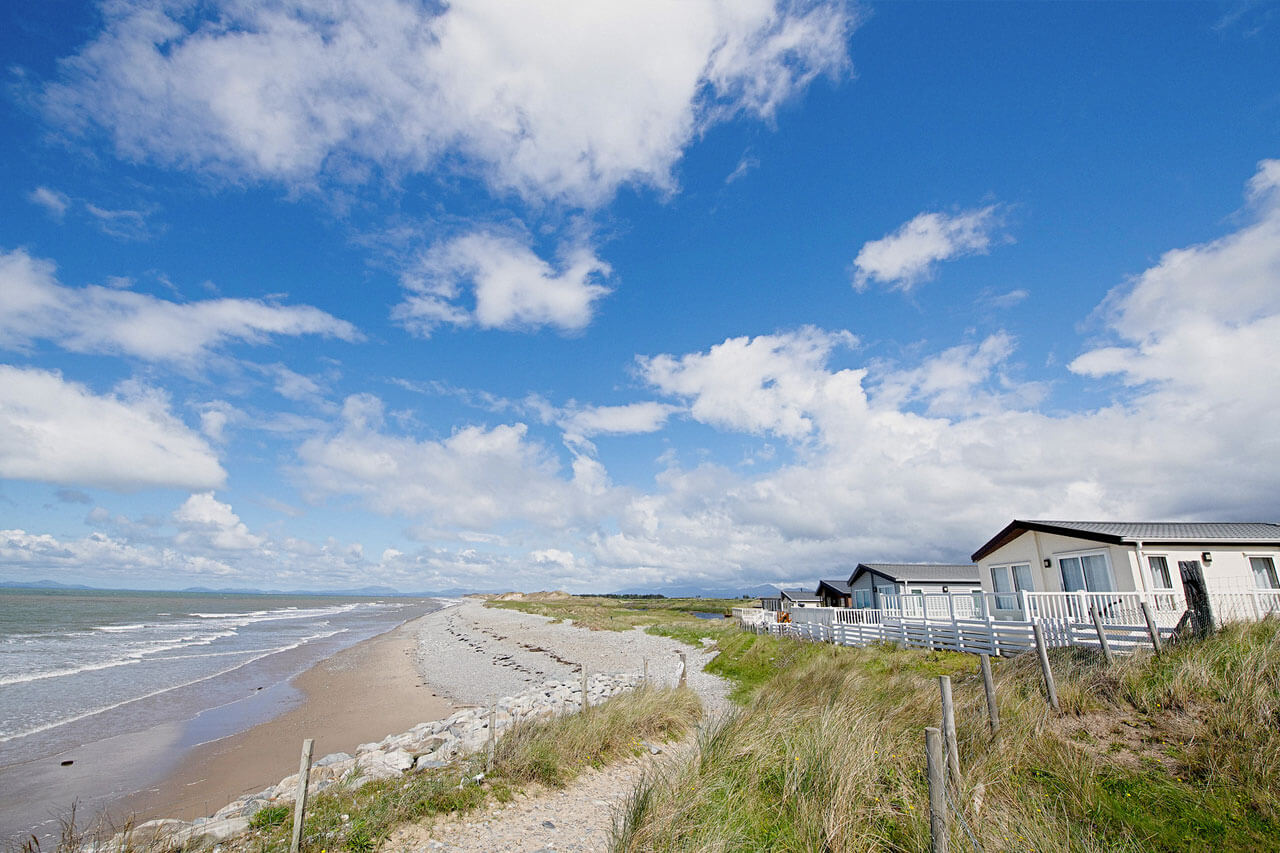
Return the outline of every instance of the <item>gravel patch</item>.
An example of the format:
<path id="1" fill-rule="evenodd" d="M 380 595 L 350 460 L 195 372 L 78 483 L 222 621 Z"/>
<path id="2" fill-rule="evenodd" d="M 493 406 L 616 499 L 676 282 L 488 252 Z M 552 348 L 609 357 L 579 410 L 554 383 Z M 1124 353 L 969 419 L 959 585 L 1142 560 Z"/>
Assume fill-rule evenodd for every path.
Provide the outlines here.
<path id="1" fill-rule="evenodd" d="M 730 709 L 727 682 L 702 670 L 715 653 L 689 647 L 672 639 L 648 635 L 640 627 L 626 632 L 589 631 L 517 611 L 484 608 L 483 602 L 465 598 L 460 604 L 431 615 L 419 633 L 418 662 L 424 677 L 440 693 L 461 704 L 484 705 L 548 679 L 566 680 L 577 675 L 579 662 L 595 672 L 640 673 L 647 657 L 651 681 L 674 686 L 681 670 L 677 652 L 685 651 L 689 660 L 688 685 L 701 697 L 706 713 L 702 726 L 711 725 Z M 692 736 L 681 743 L 663 746 L 660 755 L 647 754 L 597 770 L 589 769 L 562 790 L 531 787 L 507 804 L 493 804 L 479 812 L 401 827 L 384 843 L 383 851 L 437 851 L 444 853 L 537 853 L 553 851 L 606 852 L 614 823 L 643 773 L 682 759 L 694 748 Z"/>
<path id="2" fill-rule="evenodd" d="M 686 651 L 689 666 L 688 685 L 699 695 L 709 718 L 716 718 L 728 709 L 728 685 L 722 678 L 701 671 L 715 653 L 695 649 L 671 639 L 647 634 L 642 627 L 623 632 L 585 630 L 544 617 L 512 610 L 484 607 L 483 601 L 463 598 L 459 603 L 428 615 L 421 623 L 417 646 L 417 666 L 434 691 L 460 705 L 487 706 L 503 696 L 514 695 L 550 679 L 565 681 L 581 676 L 579 667 L 585 663 L 589 672 L 641 674 L 647 658 L 650 680 L 661 685 L 676 685 L 680 669 L 679 651 Z"/>

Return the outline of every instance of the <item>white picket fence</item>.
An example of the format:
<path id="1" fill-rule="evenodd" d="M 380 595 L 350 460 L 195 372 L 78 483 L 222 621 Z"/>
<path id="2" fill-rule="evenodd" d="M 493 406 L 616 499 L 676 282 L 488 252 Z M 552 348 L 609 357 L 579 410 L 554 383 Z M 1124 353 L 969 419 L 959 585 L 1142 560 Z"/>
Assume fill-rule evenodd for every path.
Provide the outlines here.
<path id="1" fill-rule="evenodd" d="M 790 611 L 790 622 L 775 622 L 773 618 L 742 622 L 780 635 L 853 646 L 887 642 L 914 648 L 997 655 L 1014 655 L 1034 646 L 1033 623 L 1039 623 L 1048 646 L 1101 647 L 1092 613 L 1096 612 L 1111 649 L 1120 654 L 1153 645 L 1142 604 L 1150 610 L 1158 635 L 1168 640 L 1186 611 L 1184 600 L 1174 593 L 1021 593 L 1016 596 L 986 593 L 913 596 L 883 596 L 881 609 L 799 608 Z M 1255 621 L 1280 612 L 1280 590 L 1243 590 L 1210 594 L 1209 599 L 1217 625 L 1238 621 Z M 1019 618 L 992 618 L 991 612 L 1007 614 L 1016 607 Z"/>

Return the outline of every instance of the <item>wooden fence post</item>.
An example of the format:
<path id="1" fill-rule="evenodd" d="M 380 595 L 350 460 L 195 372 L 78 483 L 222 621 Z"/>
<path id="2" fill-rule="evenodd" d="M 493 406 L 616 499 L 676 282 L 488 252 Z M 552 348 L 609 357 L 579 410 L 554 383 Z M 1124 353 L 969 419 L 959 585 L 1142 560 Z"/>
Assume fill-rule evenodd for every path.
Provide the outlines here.
<path id="1" fill-rule="evenodd" d="M 313 739 L 308 738 L 303 741 L 298 780 L 293 827 L 290 845 L 290 853 L 299 853 L 300 849 L 307 796 L 314 743 Z"/>
<path id="2" fill-rule="evenodd" d="M 980 657 L 980 668 L 983 680 L 992 734 L 994 736 L 998 735 L 1000 725 L 998 708 L 989 655 L 983 653 Z"/>
<path id="3" fill-rule="evenodd" d="M 646 686 L 648 686 L 649 678 L 649 664 L 648 659 L 646 656 L 643 660 L 643 670 L 642 683 Z"/>
<path id="4" fill-rule="evenodd" d="M 583 711 L 587 710 L 589 707 L 588 684 L 588 672 L 586 664 L 584 662 L 581 666 L 581 678 L 582 700 L 581 707 Z"/>
<path id="5" fill-rule="evenodd" d="M 1045 683 L 1048 701 L 1054 711 L 1060 710 L 1056 689 L 1048 658 L 1042 627 L 1039 620 L 1034 620 L 1032 624 L 1037 650 Z"/>
<path id="6" fill-rule="evenodd" d="M 938 676 L 942 711 L 942 728 L 950 776 L 954 790 L 959 791 L 961 785 L 957 738 L 951 680 L 949 676 Z"/>
<path id="7" fill-rule="evenodd" d="M 1095 628 L 1105 660 L 1108 666 L 1113 666 L 1115 662 L 1101 618 L 1095 605 L 1090 605 L 1089 611 L 1091 619 Z"/>
<path id="8" fill-rule="evenodd" d="M 491 704 L 489 714 L 489 755 L 491 761 L 496 751 L 496 741 L 497 737 L 496 730 L 496 725 L 497 721 L 496 714 L 496 705 Z"/>
<path id="9" fill-rule="evenodd" d="M 935 727 L 927 727 L 925 732 L 931 839 L 931 853 L 949 853 L 949 814 L 946 801 L 944 758 L 941 732 Z"/>
<path id="10" fill-rule="evenodd" d="M 678 687 L 683 688 L 687 686 L 687 656 L 685 651 L 678 652 L 681 663 L 681 669 L 678 683 Z"/>
<path id="11" fill-rule="evenodd" d="M 1142 611 L 1146 622 L 1153 649 L 1156 654 L 1160 654 L 1162 650 L 1162 644 L 1158 629 L 1152 612 L 1148 602 L 1144 601 L 1139 604 Z"/>

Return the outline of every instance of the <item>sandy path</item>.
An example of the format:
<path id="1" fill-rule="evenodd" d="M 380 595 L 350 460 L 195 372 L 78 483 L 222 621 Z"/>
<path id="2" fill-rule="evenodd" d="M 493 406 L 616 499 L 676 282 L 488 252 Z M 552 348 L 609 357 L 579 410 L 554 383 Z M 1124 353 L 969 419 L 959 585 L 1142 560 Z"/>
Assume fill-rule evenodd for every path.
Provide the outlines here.
<path id="1" fill-rule="evenodd" d="M 638 672 L 644 656 L 650 659 L 650 676 L 661 683 L 674 684 L 680 668 L 676 651 L 686 650 L 690 662 L 689 685 L 701 696 L 710 723 L 728 710 L 727 681 L 701 671 L 713 655 L 639 630 L 624 632 L 591 632 L 516 611 L 483 608 L 478 602 L 469 602 L 427 623 L 418 648 L 446 660 L 451 642 L 457 654 L 489 677 L 459 686 L 454 701 L 485 704 L 492 689 L 506 696 L 525 686 L 549 678 L 571 678 L 574 671 L 559 660 L 582 660 L 597 671 Z M 531 853 L 539 851 L 606 851 L 615 819 L 644 772 L 676 759 L 690 748 L 691 737 L 682 744 L 663 747 L 663 754 L 632 759 L 598 770 L 589 770 L 563 790 L 533 788 L 504 806 L 499 804 L 469 815 L 400 827 L 384 845 L 383 851 L 443 851 L 447 853 Z"/>

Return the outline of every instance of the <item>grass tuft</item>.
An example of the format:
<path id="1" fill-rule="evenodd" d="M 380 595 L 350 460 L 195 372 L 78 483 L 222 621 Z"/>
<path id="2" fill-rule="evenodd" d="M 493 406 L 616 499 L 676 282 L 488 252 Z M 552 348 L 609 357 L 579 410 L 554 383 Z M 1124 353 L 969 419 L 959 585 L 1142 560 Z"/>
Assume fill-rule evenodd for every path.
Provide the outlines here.
<path id="1" fill-rule="evenodd" d="M 1038 664 L 1033 654 L 996 664 L 1002 734 L 991 739 L 976 657 L 882 648 L 851 649 L 746 633 L 719 639 L 720 656 L 708 667 L 736 680 L 741 707 L 726 722 L 701 736 L 696 756 L 663 777 L 643 780 L 615 829 L 612 851 L 802 851 L 925 850 L 929 845 L 927 788 L 923 771 L 923 729 L 941 718 L 936 675 L 952 675 L 964 781 L 957 796 L 968 825 L 985 850 L 1102 851 L 1280 850 L 1280 622 L 1232 627 L 1204 641 L 1177 644 L 1161 657 L 1138 653 L 1108 669 L 1098 654 L 1074 648 L 1051 653 L 1063 715 L 1051 714 L 1044 700 Z M 973 850 L 959 823 L 953 823 L 953 850 Z"/>

